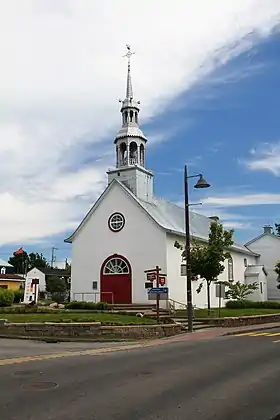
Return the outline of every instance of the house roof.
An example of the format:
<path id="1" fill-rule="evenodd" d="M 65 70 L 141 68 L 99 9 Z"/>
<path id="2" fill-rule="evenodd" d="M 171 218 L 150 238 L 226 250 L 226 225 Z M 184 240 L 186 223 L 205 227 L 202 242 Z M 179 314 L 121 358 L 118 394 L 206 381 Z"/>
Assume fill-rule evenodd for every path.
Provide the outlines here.
<path id="1" fill-rule="evenodd" d="M 268 237 L 272 237 L 276 239 L 279 239 L 280 241 L 280 236 L 274 234 L 268 233 L 262 233 L 262 234 L 255 238 L 249 241 L 245 244 L 246 247 L 257 241 L 263 237 L 268 236 Z"/>
<path id="2" fill-rule="evenodd" d="M 43 267 L 37 268 L 39 267 L 33 267 L 40 271 L 44 274 L 50 276 L 50 275 L 55 276 L 61 276 L 70 277 L 70 274 L 68 270 L 55 268 L 47 267 L 41 268 Z"/>
<path id="3" fill-rule="evenodd" d="M 4 280 L 5 278 L 5 280 L 20 281 L 25 281 L 24 277 L 18 276 L 20 275 L 12 274 L 6 273 L 8 274 L 1 274 L 0 272 L 0 280 Z"/>
<path id="4" fill-rule="evenodd" d="M 86 223 L 89 219 L 102 200 L 116 183 L 135 201 L 136 201 L 141 208 L 145 210 L 152 219 L 161 227 L 168 232 L 183 236 L 185 235 L 185 213 L 184 208 L 165 200 L 154 197 L 153 200 L 148 202 L 140 199 L 133 194 L 124 184 L 115 179 L 114 179 L 103 192 L 72 235 L 70 235 L 64 242 L 72 242 L 76 235 Z M 203 241 L 208 241 L 208 237 L 211 224 L 213 220 L 206 216 L 190 211 L 190 229 L 191 237 L 195 239 L 199 239 Z M 230 248 L 243 253 L 257 256 L 257 255 L 244 246 L 236 243 Z"/>
<path id="5" fill-rule="evenodd" d="M 263 265 L 250 265 L 246 267 L 245 272 L 245 277 L 252 277 L 259 276 L 259 275 L 262 271 L 267 277 L 268 273 L 266 269 Z"/>
<path id="6" fill-rule="evenodd" d="M 13 266 L 4 260 L 0 258 L 0 266 L 9 267 L 13 267 Z"/>

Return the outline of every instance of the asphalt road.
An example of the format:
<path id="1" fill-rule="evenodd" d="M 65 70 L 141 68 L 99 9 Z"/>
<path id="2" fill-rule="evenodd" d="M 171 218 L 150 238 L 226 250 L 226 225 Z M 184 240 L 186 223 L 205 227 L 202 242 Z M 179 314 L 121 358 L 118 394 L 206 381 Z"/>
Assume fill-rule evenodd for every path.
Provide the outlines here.
<path id="1" fill-rule="evenodd" d="M 268 330 L 265 335 L 219 337 L 195 341 L 175 342 L 151 347 L 114 351 L 103 354 L 99 353 L 88 355 L 64 356 L 57 358 L 0 365 L 0 420 L 152 420 L 156 419 L 167 420 L 270 420 L 280 412 L 280 392 L 279 388 L 280 372 L 280 330 Z"/>

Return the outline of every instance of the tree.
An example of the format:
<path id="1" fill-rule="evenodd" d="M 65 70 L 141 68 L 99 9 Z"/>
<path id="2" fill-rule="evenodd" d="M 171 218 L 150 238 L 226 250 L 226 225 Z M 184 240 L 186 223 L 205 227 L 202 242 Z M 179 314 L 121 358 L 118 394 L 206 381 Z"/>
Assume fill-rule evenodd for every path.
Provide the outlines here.
<path id="1" fill-rule="evenodd" d="M 275 223 L 275 231 L 276 235 L 280 236 L 280 222 L 279 224 Z"/>
<path id="2" fill-rule="evenodd" d="M 31 269 L 35 267 L 40 268 L 50 267 L 46 259 L 43 255 L 44 254 L 34 253 L 33 252 L 29 254 L 25 251 L 22 251 L 22 253 L 20 253 L 14 252 L 12 257 L 9 258 L 8 262 L 15 267 L 16 274 L 17 273 L 24 273 Z"/>
<path id="3" fill-rule="evenodd" d="M 239 301 L 244 300 L 255 291 L 258 290 L 259 286 L 257 282 L 256 282 L 249 284 L 245 284 L 238 281 L 234 283 L 232 282 L 221 282 L 221 284 L 223 284 L 229 289 L 225 291 L 225 295 L 226 299 L 234 300 L 238 300 Z"/>
<path id="4" fill-rule="evenodd" d="M 9 258 L 8 263 L 14 266 L 16 274 L 17 273 L 25 273 L 27 265 L 28 265 L 28 258 L 29 260 L 28 253 L 25 251 L 24 251 L 21 253 L 14 252 L 12 257 Z"/>
<path id="5" fill-rule="evenodd" d="M 233 230 L 226 231 L 220 223 L 211 222 L 208 243 L 205 245 L 201 245 L 195 242 L 190 252 L 191 256 L 190 263 L 192 276 L 200 276 L 201 278 L 206 280 L 207 290 L 207 295 L 208 313 L 210 313 L 211 304 L 210 297 L 210 289 L 211 283 L 218 280 L 218 276 L 223 272 L 225 268 L 223 262 L 230 257 L 230 253 L 226 250 L 233 244 Z M 183 250 L 184 247 L 178 246 L 178 242 L 175 242 L 174 246 Z M 182 255 L 183 259 L 186 259 L 186 253 L 184 248 Z"/>
<path id="6" fill-rule="evenodd" d="M 278 280 L 277 278 L 278 283 L 277 288 L 280 289 L 280 260 L 278 260 L 275 265 L 275 272 L 276 272 L 278 276 Z"/>
<path id="7" fill-rule="evenodd" d="M 53 300 L 54 300 L 59 303 L 65 300 L 67 293 L 68 286 L 67 288 L 67 282 L 64 277 L 48 276 L 46 279 L 46 291 L 51 294 Z"/>

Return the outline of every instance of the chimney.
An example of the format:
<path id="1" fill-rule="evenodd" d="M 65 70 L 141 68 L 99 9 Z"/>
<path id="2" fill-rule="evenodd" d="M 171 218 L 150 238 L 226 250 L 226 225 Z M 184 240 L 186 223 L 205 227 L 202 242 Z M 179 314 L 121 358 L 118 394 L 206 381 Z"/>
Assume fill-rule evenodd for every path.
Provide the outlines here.
<path id="1" fill-rule="evenodd" d="M 219 221 L 219 217 L 217 216 L 210 216 L 209 219 L 214 220 L 212 221 L 218 222 Z"/>
<path id="2" fill-rule="evenodd" d="M 262 233 L 266 234 L 270 234 L 274 233 L 272 231 L 273 228 L 269 225 L 265 225 L 263 228 L 264 232 Z"/>

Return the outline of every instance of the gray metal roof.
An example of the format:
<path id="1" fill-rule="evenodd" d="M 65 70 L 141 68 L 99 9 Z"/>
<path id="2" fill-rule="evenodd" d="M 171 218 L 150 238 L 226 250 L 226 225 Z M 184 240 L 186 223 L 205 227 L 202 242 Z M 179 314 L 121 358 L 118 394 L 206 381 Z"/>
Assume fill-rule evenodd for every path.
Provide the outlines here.
<path id="1" fill-rule="evenodd" d="M 0 258 L 0 266 L 9 267 L 13 267 L 13 266 L 4 260 Z"/>
<path id="2" fill-rule="evenodd" d="M 156 222 L 165 229 L 170 232 L 181 235 L 185 235 L 185 215 L 184 208 L 165 200 L 154 197 L 152 202 L 148 202 L 138 199 L 139 202 Z M 190 211 L 190 232 L 192 237 L 207 241 L 209 234 L 211 224 L 213 220 L 206 216 Z M 234 242 L 234 245 L 230 248 L 252 255 L 257 255 L 244 246 Z"/>

